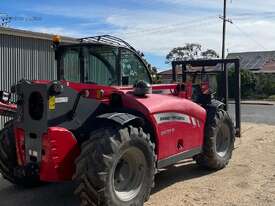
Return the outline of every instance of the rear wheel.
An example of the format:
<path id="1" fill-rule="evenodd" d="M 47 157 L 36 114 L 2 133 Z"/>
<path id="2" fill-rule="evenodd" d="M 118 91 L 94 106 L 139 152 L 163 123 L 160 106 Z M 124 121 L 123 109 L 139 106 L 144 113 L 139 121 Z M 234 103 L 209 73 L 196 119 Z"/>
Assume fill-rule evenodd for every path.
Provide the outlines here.
<path id="1" fill-rule="evenodd" d="M 14 134 L 13 129 L 13 122 L 11 121 L 7 123 L 6 124 L 4 129 L 0 131 L 0 172 L 4 178 L 13 184 L 25 187 L 33 187 L 38 186 L 42 184 L 39 179 L 39 175 L 32 175 L 24 176 L 23 174 L 19 177 L 15 175 L 15 171 L 14 171 L 18 166 L 17 162 L 16 149 Z"/>
<path id="2" fill-rule="evenodd" d="M 205 128 L 205 137 L 204 142 L 203 153 L 195 157 L 196 162 L 200 165 L 207 168 L 212 169 L 216 169 L 216 170 L 224 168 L 228 163 L 232 156 L 232 151 L 233 153 L 235 139 L 234 128 L 232 121 L 227 112 L 221 109 L 211 108 L 208 112 L 207 120 Z"/>
<path id="3" fill-rule="evenodd" d="M 149 135 L 147 135 L 140 129 L 135 128 L 131 126 L 123 128 L 111 127 L 102 128 L 92 132 L 89 140 L 83 143 L 81 155 L 76 161 L 76 173 L 74 178 L 79 182 L 79 185 L 75 192 L 80 196 L 82 205 L 126 206 L 139 206 L 149 199 L 150 192 L 154 182 L 155 166 L 156 157 L 154 151 L 154 145 L 151 143 Z"/>

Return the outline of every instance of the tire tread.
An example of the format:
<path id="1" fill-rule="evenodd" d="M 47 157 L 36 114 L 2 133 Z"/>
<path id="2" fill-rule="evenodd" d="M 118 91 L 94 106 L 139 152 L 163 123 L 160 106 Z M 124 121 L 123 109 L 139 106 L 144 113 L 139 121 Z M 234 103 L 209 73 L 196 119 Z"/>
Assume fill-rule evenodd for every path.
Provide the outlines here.
<path id="1" fill-rule="evenodd" d="M 216 109 L 209 109 L 208 112 L 206 124 L 205 129 L 205 137 L 203 149 L 203 153 L 195 157 L 196 162 L 200 165 L 209 169 L 219 170 L 227 166 L 232 156 L 232 152 L 234 148 L 235 137 L 234 128 L 232 121 L 227 112 L 221 109 L 214 108 Z M 231 138 L 231 142 L 229 150 L 226 156 L 226 158 L 218 158 L 216 151 L 216 146 L 217 130 L 220 124 L 224 123 L 225 122 L 230 127 L 231 135 L 230 133 Z"/>
<path id="2" fill-rule="evenodd" d="M 154 161 L 154 169 L 153 173 L 155 174 L 156 168 L 155 166 L 156 158 L 154 150 L 154 144 L 150 140 L 150 136 L 145 134 L 141 128 L 136 128 L 130 125 L 130 126 L 122 128 L 117 129 L 112 127 L 99 129 L 91 133 L 90 138 L 87 142 L 82 145 L 82 152 L 80 156 L 76 161 L 76 173 L 73 179 L 81 183 L 79 185 L 74 192 L 80 196 L 81 204 L 84 205 L 88 202 L 92 205 L 107 206 L 114 206 L 107 194 L 106 196 L 105 188 L 108 175 L 108 169 L 114 160 L 113 157 L 114 154 L 121 144 L 130 140 L 132 136 L 139 138 L 143 138 L 147 143 L 153 152 L 152 156 Z M 143 202 L 144 201 L 148 200 L 150 195 L 151 187 L 150 187 L 143 198 Z M 93 164 L 93 167 L 88 168 L 82 165 L 88 163 Z M 142 205 L 139 203 L 134 203 L 133 206 L 137 206 Z M 118 134 L 119 138 L 114 137 L 116 132 Z M 89 155 L 92 150 L 95 155 Z M 152 182 L 154 181 L 154 175 L 152 175 Z M 101 138 L 97 138 L 98 134 Z M 112 132 L 106 132 L 107 130 Z M 154 184 L 152 183 L 152 188 Z"/>

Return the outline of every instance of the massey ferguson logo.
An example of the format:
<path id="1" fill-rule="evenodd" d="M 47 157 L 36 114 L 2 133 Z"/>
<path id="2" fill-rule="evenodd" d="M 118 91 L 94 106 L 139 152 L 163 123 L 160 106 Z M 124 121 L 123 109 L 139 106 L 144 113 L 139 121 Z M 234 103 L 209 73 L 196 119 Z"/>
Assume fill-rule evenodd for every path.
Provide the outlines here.
<path id="1" fill-rule="evenodd" d="M 191 124 L 196 127 L 200 127 L 200 121 L 195 118 L 185 114 L 177 113 L 158 113 L 160 114 L 155 114 L 154 116 L 158 124 L 160 124 L 170 122 L 180 122 L 188 124 Z"/>
<path id="2" fill-rule="evenodd" d="M 169 120 L 178 121 L 176 120 L 181 121 L 186 121 L 186 117 L 180 116 L 162 116 L 164 117 L 160 117 L 159 120 L 162 121 L 171 121 Z"/>
<path id="3" fill-rule="evenodd" d="M 191 120 L 189 116 L 184 114 L 178 113 L 158 113 L 160 114 L 155 114 L 154 116 L 158 124 L 159 124 L 167 122 L 172 122 L 176 121 L 190 124 L 191 122 Z"/>

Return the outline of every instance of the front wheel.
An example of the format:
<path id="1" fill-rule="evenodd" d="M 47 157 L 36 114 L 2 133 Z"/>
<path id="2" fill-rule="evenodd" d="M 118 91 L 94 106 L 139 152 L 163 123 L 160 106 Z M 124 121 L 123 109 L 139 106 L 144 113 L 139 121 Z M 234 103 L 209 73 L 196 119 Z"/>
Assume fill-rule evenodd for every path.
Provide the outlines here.
<path id="1" fill-rule="evenodd" d="M 141 130 L 133 127 L 118 128 L 117 126 L 110 126 L 108 127 L 99 129 L 93 132 L 92 133 L 89 140 L 83 143 L 81 155 L 76 161 L 76 173 L 74 178 L 79 182 L 79 185 L 75 192 L 75 193 L 79 195 L 83 206 L 84 205 L 124 206 L 141 206 L 145 201 L 149 199 L 150 192 L 154 182 L 155 166 L 156 157 L 154 151 L 154 146 L 150 140 L 150 137 Z"/>
<path id="2" fill-rule="evenodd" d="M 203 149 L 203 153 L 195 157 L 196 162 L 200 165 L 207 168 L 212 169 L 218 170 L 224 168 L 228 163 L 231 158 L 234 147 L 235 138 L 234 127 L 231 119 L 226 111 L 219 109 L 211 108 L 208 112 L 207 116 L 207 120 L 205 128 L 205 136 Z"/>

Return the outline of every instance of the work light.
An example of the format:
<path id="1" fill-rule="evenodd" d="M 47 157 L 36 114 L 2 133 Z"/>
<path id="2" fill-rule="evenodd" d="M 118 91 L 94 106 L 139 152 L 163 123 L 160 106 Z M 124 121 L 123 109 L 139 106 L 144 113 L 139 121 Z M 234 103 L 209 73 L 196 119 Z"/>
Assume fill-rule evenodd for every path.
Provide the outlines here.
<path id="1" fill-rule="evenodd" d="M 0 102 L 5 103 L 9 103 L 10 97 L 11 99 L 11 94 L 8 92 L 4 91 L 0 91 Z"/>

